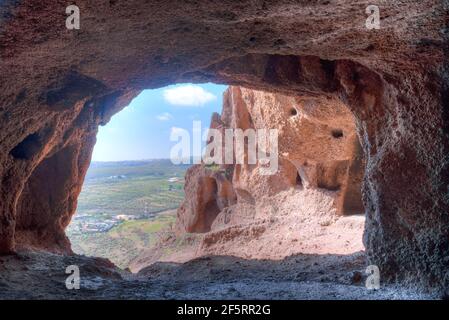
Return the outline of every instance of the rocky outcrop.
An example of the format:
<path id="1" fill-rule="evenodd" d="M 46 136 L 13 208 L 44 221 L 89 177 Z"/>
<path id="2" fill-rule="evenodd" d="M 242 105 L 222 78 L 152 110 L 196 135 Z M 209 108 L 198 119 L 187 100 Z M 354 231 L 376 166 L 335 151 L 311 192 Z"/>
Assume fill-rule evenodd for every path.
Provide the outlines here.
<path id="1" fill-rule="evenodd" d="M 177 215 L 177 225 L 180 231 L 191 232 L 207 232 L 211 230 L 212 224 L 220 212 L 236 202 L 236 197 L 231 182 L 220 172 L 211 170 L 201 165 L 195 165 L 187 170 L 185 185 L 185 199 L 178 210 Z"/>
<path id="2" fill-rule="evenodd" d="M 143 89 L 160 87 L 171 83 L 212 81 L 293 95 L 317 97 L 343 103 L 353 112 L 366 164 L 362 190 L 367 219 L 364 239 L 370 263 L 378 265 L 384 280 L 403 279 L 429 286 L 445 287 L 449 285 L 448 270 L 449 201 L 447 196 L 449 140 L 448 109 L 447 2 L 438 0 L 379 2 L 381 21 L 379 30 L 365 28 L 367 3 L 346 0 L 301 2 L 286 0 L 271 2 L 247 1 L 232 2 L 200 1 L 176 3 L 161 1 L 124 1 L 88 0 L 80 2 L 81 30 L 68 30 L 64 27 L 66 2 L 22 0 L 0 4 L 0 165 L 0 253 L 12 252 L 22 241 L 31 242 L 26 234 L 45 238 L 45 247 L 68 247 L 60 231 L 72 213 L 92 148 L 92 137 L 98 125 L 106 122 L 109 116 L 127 104 L 121 100 Z M 65 176 L 43 174 L 47 163 L 64 162 L 74 174 Z M 46 200 L 42 196 L 62 185 L 66 191 Z M 41 190 L 35 196 L 26 190 Z"/>
<path id="3" fill-rule="evenodd" d="M 218 129 L 222 136 L 223 142 L 219 164 L 214 164 L 215 168 L 214 174 L 204 165 L 196 165 L 186 172 L 185 201 L 178 210 L 178 228 L 187 232 L 206 232 L 226 226 L 245 223 L 254 223 L 256 219 L 271 217 L 272 206 L 265 200 L 276 195 L 285 190 L 294 189 L 292 197 L 303 198 L 299 193 L 305 193 L 307 189 L 316 189 L 329 190 L 328 195 L 333 203 L 330 213 L 341 214 L 363 213 L 364 209 L 361 199 L 361 184 L 363 176 L 363 161 L 353 115 L 349 109 L 341 103 L 327 99 L 296 97 L 230 86 L 224 94 L 222 115 L 213 114 L 210 129 Z M 248 164 L 251 141 L 247 140 L 244 152 L 245 163 L 237 165 L 238 151 L 236 134 L 231 147 L 225 145 L 224 141 L 227 129 L 241 129 L 244 135 L 246 129 L 274 129 L 278 131 L 278 168 L 273 174 L 265 175 L 260 171 L 263 166 L 259 158 L 256 164 Z M 309 205 L 311 201 L 297 203 L 297 211 L 302 209 L 311 215 L 320 214 L 311 208 L 305 209 L 304 204 Z M 226 163 L 226 147 L 232 152 L 233 163 Z M 259 203 L 265 203 L 263 208 L 258 208 Z"/>

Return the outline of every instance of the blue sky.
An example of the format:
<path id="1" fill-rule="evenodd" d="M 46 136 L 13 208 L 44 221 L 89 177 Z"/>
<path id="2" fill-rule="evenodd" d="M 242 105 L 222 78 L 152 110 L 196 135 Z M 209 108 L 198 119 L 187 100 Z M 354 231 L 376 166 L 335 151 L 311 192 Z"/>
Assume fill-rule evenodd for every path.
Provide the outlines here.
<path id="1" fill-rule="evenodd" d="M 208 83 L 209 84 L 180 84 L 153 90 L 145 90 L 130 103 L 131 104 L 114 116 L 106 126 L 100 127 L 92 158 L 93 161 L 114 161 L 170 158 L 170 148 L 177 143 L 169 140 L 172 128 L 182 128 L 187 130 L 191 133 L 194 120 L 201 120 L 203 128 L 207 128 L 210 123 L 211 116 L 213 112 L 221 113 L 222 103 L 222 95 L 227 86 Z"/>

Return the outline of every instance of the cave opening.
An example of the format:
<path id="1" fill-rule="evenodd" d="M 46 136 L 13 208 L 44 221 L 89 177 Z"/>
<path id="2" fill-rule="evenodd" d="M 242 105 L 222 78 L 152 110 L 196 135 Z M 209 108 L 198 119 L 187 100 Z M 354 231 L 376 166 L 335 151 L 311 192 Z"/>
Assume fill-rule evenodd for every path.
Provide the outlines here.
<path id="1" fill-rule="evenodd" d="M 112 93 L 83 101 L 76 123 L 88 123 L 89 112 L 93 110 L 96 128 L 85 136 L 54 151 L 41 161 L 28 180 L 19 199 L 16 242 L 25 247 L 38 247 L 61 253 L 73 253 L 110 259 L 116 266 L 138 273 L 160 262 L 183 263 L 207 256 L 235 257 L 240 259 L 278 261 L 298 257 L 311 256 L 314 261 L 326 261 L 326 265 L 337 265 L 349 256 L 359 260 L 364 257 L 362 239 L 364 224 L 361 184 L 365 165 L 353 113 L 342 100 L 332 96 L 300 95 L 292 92 L 263 90 L 251 87 L 188 83 L 144 91 L 122 110 L 114 102 L 118 94 Z M 187 136 L 189 151 L 204 148 L 203 141 L 221 146 L 209 154 L 217 161 L 230 155 L 231 163 L 222 161 L 207 163 L 194 155 L 177 152 L 174 160 L 172 152 L 175 146 L 184 146 L 182 137 Z M 240 130 L 244 150 L 239 153 L 237 135 L 233 136 L 231 153 L 226 150 L 227 140 L 202 134 L 202 126 L 220 133 Z M 55 167 L 59 177 L 42 189 L 43 175 L 48 174 Z M 263 152 L 267 158 L 251 163 L 251 149 Z M 268 132 L 263 133 L 266 139 L 258 140 L 260 130 L 276 130 L 276 139 L 272 141 Z M 274 159 L 276 170 L 267 175 L 261 173 L 272 164 Z M 34 200 L 33 194 L 43 194 L 42 202 Z M 202 142 L 195 147 L 194 136 L 199 136 Z M 145 153 L 149 151 L 164 150 L 161 154 Z M 177 143 L 171 140 L 171 135 L 181 138 Z M 148 102 L 150 94 L 156 94 L 157 98 Z M 237 164 L 238 155 L 245 160 Z M 77 212 L 72 218 L 78 200 Z"/>
<path id="2" fill-rule="evenodd" d="M 128 106 L 118 113 L 105 125 L 99 128 L 91 160 L 78 201 L 77 209 L 66 231 L 74 253 L 107 258 L 123 269 L 128 268 L 132 260 L 145 250 L 149 250 L 161 237 L 171 229 L 176 219 L 176 211 L 184 197 L 184 178 L 186 171 L 192 164 L 195 154 L 190 161 L 178 163 L 171 156 L 171 151 L 176 142 L 171 139 L 178 136 L 183 138 L 185 134 L 194 136 L 196 130 L 204 130 L 209 127 L 212 113 L 221 111 L 222 97 L 225 86 L 210 83 L 202 84 L 185 83 L 151 90 L 144 90 L 130 102 Z M 212 198 L 204 209 L 209 221 L 213 219 L 219 209 Z M 200 147 L 204 148 L 205 142 L 201 141 Z"/>
<path id="3" fill-rule="evenodd" d="M 71 220 L 95 142 L 98 126 L 105 123 L 142 89 L 183 82 L 218 82 L 289 95 L 304 94 L 301 103 L 309 116 L 301 117 L 303 107 L 293 116 L 290 103 L 274 103 L 260 111 L 260 117 L 246 117 L 244 102 L 240 117 L 233 117 L 230 125 L 258 126 L 267 119 L 261 114 L 275 108 L 276 114 L 266 112 L 286 128 L 280 138 L 279 175 L 258 177 L 259 165 L 194 167 L 190 172 L 192 190 L 178 210 L 179 231 L 194 230 L 201 218 L 194 209 L 209 195 L 207 188 L 201 189 L 201 177 L 211 177 L 217 182 L 216 203 L 221 211 L 211 225 L 213 231 L 201 240 L 203 252 L 213 253 L 223 238 L 239 243 L 238 239 L 259 239 L 250 245 L 262 252 L 272 244 L 289 242 L 283 235 L 298 232 L 289 229 L 307 217 L 296 217 L 275 241 L 264 242 L 268 221 L 274 223 L 300 208 L 327 213 L 326 205 L 332 203 L 336 212 L 344 215 L 361 210 L 359 177 L 363 175 L 363 199 L 366 211 L 365 245 L 369 262 L 381 268 L 382 280 L 405 279 L 409 284 L 447 289 L 447 239 L 449 227 L 447 221 L 447 143 L 447 72 L 445 1 L 386 2 L 377 8 L 377 18 L 366 12 L 378 6 L 353 5 L 348 1 L 303 3 L 250 1 L 241 3 L 189 1 L 175 6 L 168 2 L 106 1 L 99 7 L 80 2 L 81 30 L 64 28 L 64 3 L 55 4 L 47 1 L 36 7 L 29 0 L 0 5 L 5 19 L 0 19 L 3 40 L 0 68 L 3 75 L 0 108 L 1 132 L 0 255 L 35 246 L 66 254 L 72 253 L 64 229 Z M 342 155 L 340 146 L 354 137 L 353 131 L 338 123 L 328 123 L 335 113 L 321 112 L 315 118 L 316 104 L 343 102 L 355 115 L 361 146 L 353 144 L 351 156 Z M 228 100 L 256 103 L 262 95 L 236 89 Z M 317 119 L 303 128 L 295 128 L 296 122 L 305 119 Z M 304 191 L 294 190 L 298 171 L 301 177 Z M 307 139 L 300 140 L 287 136 L 296 129 Z M 324 230 L 338 218 L 333 217 L 319 223 Z M 302 207 L 288 196 L 289 191 L 296 196 Z M 250 230 L 243 227 L 257 219 Z M 112 180 L 126 180 L 120 174 Z M 336 202 L 331 195 L 342 194 Z M 40 135 L 44 127 L 48 127 L 48 133 Z M 375 26 L 368 22 L 372 18 L 377 21 Z M 233 233 L 219 232 L 231 228 Z M 305 156 L 299 150 L 310 150 Z"/>
<path id="4" fill-rule="evenodd" d="M 234 86 L 181 84 L 153 90 L 144 91 L 97 133 L 97 141 L 78 202 L 77 212 L 66 230 L 74 253 L 108 258 L 120 267 L 136 272 L 158 260 L 182 261 L 209 254 L 220 254 L 241 256 L 243 252 L 237 242 L 244 242 L 251 248 L 255 239 L 238 234 L 232 235 L 222 245 L 211 244 L 210 237 L 220 230 L 232 230 L 243 223 L 252 226 L 268 216 L 282 217 L 278 227 L 269 226 L 261 237 L 273 245 L 265 246 L 263 250 L 249 250 L 251 258 L 279 259 L 295 253 L 308 254 L 348 254 L 364 249 L 360 242 L 364 219 L 350 218 L 352 228 L 340 242 L 341 234 L 336 234 L 340 217 L 363 212 L 360 191 L 361 175 L 356 176 L 350 167 L 360 167 L 354 164 L 354 147 L 358 142 L 352 114 L 342 103 L 325 99 L 286 95 Z M 194 133 L 199 129 L 190 123 L 200 119 L 205 127 L 223 132 L 230 129 L 243 129 L 272 128 L 281 129 L 278 154 L 279 166 L 275 174 L 264 176 L 257 173 L 261 164 L 195 163 L 193 155 L 190 163 L 172 161 L 170 134 Z M 339 139 L 330 141 L 323 136 L 328 128 L 336 124 L 342 125 L 349 134 L 337 134 Z M 279 228 L 288 227 L 297 230 L 281 242 L 270 241 Z M 327 230 L 324 242 L 302 239 L 324 226 Z M 243 133 L 244 156 L 247 160 L 251 138 Z M 201 145 L 225 142 L 216 137 L 207 135 Z M 313 227 L 294 222 L 310 216 Z M 161 247 L 171 254 L 154 256 L 148 252 L 160 251 Z M 270 101 L 275 101 L 277 107 L 268 112 L 264 110 Z M 173 238 L 183 239 L 173 248 Z M 146 151 L 161 151 L 156 156 Z M 283 115 L 273 122 L 274 114 Z M 215 149 L 211 153 L 212 158 L 217 153 Z M 287 196 L 288 201 L 278 202 Z"/>

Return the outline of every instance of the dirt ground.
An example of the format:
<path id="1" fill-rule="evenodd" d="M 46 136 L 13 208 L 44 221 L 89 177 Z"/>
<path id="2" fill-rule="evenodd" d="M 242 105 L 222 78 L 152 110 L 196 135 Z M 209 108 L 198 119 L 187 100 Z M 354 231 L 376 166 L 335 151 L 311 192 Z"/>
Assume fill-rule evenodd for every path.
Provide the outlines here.
<path id="1" fill-rule="evenodd" d="M 430 299 L 438 298 L 395 285 L 381 284 L 381 289 L 376 291 L 367 290 L 364 285 L 365 258 L 362 251 L 349 255 L 296 255 L 280 260 L 250 260 L 228 256 L 213 256 L 199 258 L 182 264 L 176 263 L 160 262 L 152 265 L 135 274 L 117 269 L 105 260 L 80 256 L 65 256 L 39 252 L 23 252 L 16 255 L 0 257 L 0 299 Z M 80 290 L 68 290 L 65 283 L 68 276 L 65 271 L 68 265 L 77 265 L 80 271 Z"/>
<path id="2" fill-rule="evenodd" d="M 277 194 L 261 203 L 255 208 L 239 207 L 234 213 L 252 219 L 238 218 L 240 223 L 219 226 L 213 230 L 203 234 L 187 234 L 167 233 L 160 243 L 146 250 L 130 264 L 131 271 L 136 272 L 156 262 L 171 262 L 182 263 L 197 258 L 208 256 L 230 256 L 252 260 L 256 259 L 281 260 L 294 255 L 348 255 L 365 250 L 362 242 L 365 220 L 364 215 L 339 216 L 335 212 L 332 195 L 322 191 L 312 190 L 291 190 Z M 254 211 L 258 216 L 252 216 Z"/>

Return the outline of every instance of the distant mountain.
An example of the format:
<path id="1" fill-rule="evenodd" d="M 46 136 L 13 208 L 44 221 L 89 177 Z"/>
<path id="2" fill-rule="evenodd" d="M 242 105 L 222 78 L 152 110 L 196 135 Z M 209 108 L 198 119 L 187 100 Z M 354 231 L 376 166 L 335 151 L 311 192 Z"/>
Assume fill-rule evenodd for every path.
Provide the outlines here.
<path id="1" fill-rule="evenodd" d="M 150 160 L 140 160 L 105 162 L 92 162 L 87 173 L 86 178 L 87 180 L 94 179 L 108 178 L 114 176 L 123 176 L 127 177 L 140 176 L 182 176 L 190 165 L 174 165 L 170 159 L 152 159 Z"/>

